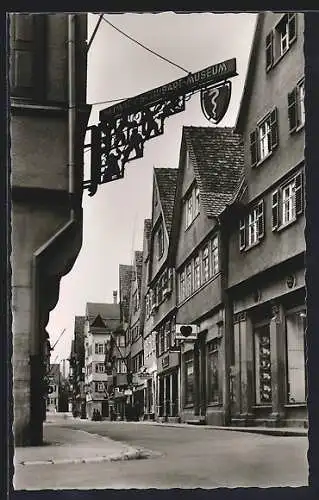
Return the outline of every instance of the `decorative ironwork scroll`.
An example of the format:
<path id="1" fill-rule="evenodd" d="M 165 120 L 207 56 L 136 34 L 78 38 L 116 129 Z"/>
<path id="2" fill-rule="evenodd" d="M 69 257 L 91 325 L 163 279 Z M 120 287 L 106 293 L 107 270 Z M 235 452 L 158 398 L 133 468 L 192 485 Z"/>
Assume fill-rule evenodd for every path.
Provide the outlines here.
<path id="1" fill-rule="evenodd" d="M 99 124 L 92 126 L 88 129 L 91 134 L 91 140 L 87 147 L 91 147 L 91 172 L 90 179 L 85 181 L 83 187 L 88 189 L 90 197 L 96 193 L 98 185 L 123 178 L 126 164 L 133 160 L 143 157 L 145 142 L 164 133 L 164 125 L 167 118 L 185 110 L 185 102 L 196 90 L 204 88 L 208 90 L 214 84 L 236 75 L 236 59 L 232 59 L 216 64 L 198 72 L 129 99 L 101 111 Z"/>

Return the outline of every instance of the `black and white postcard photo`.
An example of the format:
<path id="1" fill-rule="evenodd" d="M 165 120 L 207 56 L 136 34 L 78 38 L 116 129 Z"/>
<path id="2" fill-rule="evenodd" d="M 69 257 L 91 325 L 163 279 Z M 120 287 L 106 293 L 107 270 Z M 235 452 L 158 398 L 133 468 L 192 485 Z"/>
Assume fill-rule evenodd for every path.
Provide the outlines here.
<path id="1" fill-rule="evenodd" d="M 306 218 L 305 132 L 306 128 L 305 12 L 268 11 L 250 12 L 36 12 L 7 13 L 10 154 L 11 229 L 12 390 L 13 490 L 190 489 L 308 487 L 309 375 L 307 367 Z"/>

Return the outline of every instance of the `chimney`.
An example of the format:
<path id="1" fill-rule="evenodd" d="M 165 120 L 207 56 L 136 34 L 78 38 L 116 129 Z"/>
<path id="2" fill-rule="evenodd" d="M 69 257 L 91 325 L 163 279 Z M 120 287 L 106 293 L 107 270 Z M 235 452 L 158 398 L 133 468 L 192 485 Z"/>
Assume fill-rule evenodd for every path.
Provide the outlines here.
<path id="1" fill-rule="evenodd" d="M 116 304 L 117 304 L 117 290 L 114 290 L 113 293 L 113 303 Z"/>

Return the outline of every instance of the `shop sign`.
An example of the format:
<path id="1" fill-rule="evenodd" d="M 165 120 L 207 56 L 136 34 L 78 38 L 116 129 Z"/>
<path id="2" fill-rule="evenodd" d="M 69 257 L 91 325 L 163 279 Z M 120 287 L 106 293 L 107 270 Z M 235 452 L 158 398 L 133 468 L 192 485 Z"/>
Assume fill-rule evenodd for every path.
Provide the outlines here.
<path id="1" fill-rule="evenodd" d="M 222 119 L 226 112 L 230 100 L 231 86 L 227 79 L 237 75 L 236 68 L 236 59 L 233 58 L 208 67 L 195 73 L 191 73 L 184 77 L 131 98 L 100 111 L 98 124 L 90 126 L 87 130 L 90 136 L 89 143 L 84 146 L 91 149 L 91 166 L 90 179 L 84 180 L 83 187 L 88 189 L 89 196 L 93 196 L 97 192 L 98 185 L 123 178 L 125 165 L 130 161 L 144 157 L 144 144 L 149 140 L 163 134 L 166 119 L 185 110 L 186 103 L 194 92 L 201 90 L 201 104 L 203 112 L 206 118 L 216 124 Z"/>
<path id="2" fill-rule="evenodd" d="M 175 335 L 176 340 L 190 341 L 194 341 L 197 340 L 198 330 L 198 325 L 194 324 L 176 324 L 176 337 Z"/>

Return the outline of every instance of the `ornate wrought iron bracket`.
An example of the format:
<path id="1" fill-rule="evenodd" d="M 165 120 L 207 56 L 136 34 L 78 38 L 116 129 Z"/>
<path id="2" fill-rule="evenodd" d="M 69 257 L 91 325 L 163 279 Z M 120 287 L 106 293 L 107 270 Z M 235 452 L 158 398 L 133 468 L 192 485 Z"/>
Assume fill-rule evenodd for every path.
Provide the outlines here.
<path id="1" fill-rule="evenodd" d="M 203 70 L 145 93 L 101 111 L 99 123 L 88 128 L 91 136 L 90 143 L 84 146 L 91 148 L 91 174 L 89 180 L 84 181 L 83 187 L 89 191 L 89 196 L 93 196 L 96 192 L 99 185 L 123 178 L 126 164 L 133 160 L 143 157 L 145 142 L 164 133 L 164 125 L 167 118 L 185 110 L 185 102 L 197 89 L 202 89 L 202 93 L 213 85 L 236 75 L 236 60 L 232 59 L 207 68 Z M 217 108 L 215 102 L 217 95 L 214 94 L 213 109 L 215 113 Z M 226 112 L 228 103 L 221 108 Z M 228 91 L 227 97 L 228 101 L 230 96 Z"/>

